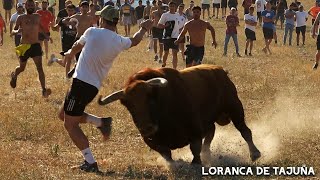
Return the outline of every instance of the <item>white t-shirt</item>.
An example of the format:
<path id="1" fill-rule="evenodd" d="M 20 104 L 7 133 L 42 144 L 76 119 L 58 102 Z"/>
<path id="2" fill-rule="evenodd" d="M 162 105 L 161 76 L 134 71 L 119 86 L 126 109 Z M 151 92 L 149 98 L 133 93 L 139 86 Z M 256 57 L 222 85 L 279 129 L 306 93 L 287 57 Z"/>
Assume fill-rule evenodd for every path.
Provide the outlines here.
<path id="1" fill-rule="evenodd" d="M 10 24 L 12 21 L 13 25 L 13 29 L 14 28 L 16 21 L 19 15 L 16 11 L 11 17 L 10 20 Z M 16 34 L 19 35 L 21 35 L 21 33 Z"/>
<path id="2" fill-rule="evenodd" d="M 266 1 L 264 0 L 256 0 L 255 4 L 256 8 L 257 13 L 258 12 L 262 12 L 264 9 L 264 5 L 265 7 Z"/>
<path id="3" fill-rule="evenodd" d="M 257 22 L 257 17 L 256 16 L 252 16 L 249 14 L 245 14 L 244 17 L 245 22 L 246 20 L 254 22 Z M 253 31 L 255 31 L 255 26 L 249 25 L 245 23 L 245 28 L 247 28 Z"/>
<path id="4" fill-rule="evenodd" d="M 99 89 L 103 80 L 111 67 L 113 62 L 120 52 L 127 49 L 131 48 L 131 40 L 127 37 L 123 37 L 114 32 L 107 29 L 91 27 L 87 29 L 81 37 L 80 36 L 79 42 L 84 45 L 77 64 L 73 77 L 92 85 Z"/>
<path id="5" fill-rule="evenodd" d="M 220 4 L 221 2 L 221 0 L 213 0 L 213 4 Z"/>
<path id="6" fill-rule="evenodd" d="M 179 13 L 179 20 L 178 21 L 179 29 L 183 30 L 182 29 L 187 21 L 188 21 L 186 15 L 184 14 L 180 15 Z"/>
<path id="7" fill-rule="evenodd" d="M 162 15 L 159 21 L 159 24 L 166 25 L 166 23 L 170 23 L 171 24 L 170 26 L 165 28 L 164 31 L 164 38 L 166 38 L 166 34 L 168 34 L 170 36 L 171 33 L 171 38 L 178 38 L 179 34 L 179 19 L 180 15 L 177 13 L 172 14 L 169 12 L 163 14 Z"/>
<path id="8" fill-rule="evenodd" d="M 210 1 L 211 0 L 201 0 L 201 4 L 211 4 Z"/>
<path id="9" fill-rule="evenodd" d="M 308 18 L 308 13 L 305 11 L 299 12 L 301 11 L 296 11 L 296 27 L 298 27 L 305 26 L 306 24 L 306 18 Z"/>

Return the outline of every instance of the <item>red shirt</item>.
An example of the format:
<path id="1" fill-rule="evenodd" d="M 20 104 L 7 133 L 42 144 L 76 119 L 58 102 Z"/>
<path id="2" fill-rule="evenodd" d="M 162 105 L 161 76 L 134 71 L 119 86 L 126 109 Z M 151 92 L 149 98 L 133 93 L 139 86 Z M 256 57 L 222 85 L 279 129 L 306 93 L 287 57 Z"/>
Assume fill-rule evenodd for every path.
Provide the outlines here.
<path id="1" fill-rule="evenodd" d="M 311 10 L 309 10 L 312 17 L 312 19 L 316 19 L 316 17 L 320 11 L 320 7 L 318 7 L 314 6 L 309 9 Z"/>
<path id="2" fill-rule="evenodd" d="M 4 27 L 4 22 L 1 16 L 0 19 L 0 32 L 2 32 Z"/>
<path id="3" fill-rule="evenodd" d="M 237 34 L 237 30 L 236 28 L 239 23 L 239 18 L 236 16 L 232 15 L 228 15 L 226 19 L 227 26 L 226 33 L 227 34 Z"/>
<path id="4" fill-rule="evenodd" d="M 54 21 L 54 17 L 51 13 L 50 11 L 46 10 L 38 10 L 37 12 L 40 16 L 40 22 L 43 28 L 44 28 L 44 32 L 49 32 L 50 30 L 50 22 L 53 22 Z"/>

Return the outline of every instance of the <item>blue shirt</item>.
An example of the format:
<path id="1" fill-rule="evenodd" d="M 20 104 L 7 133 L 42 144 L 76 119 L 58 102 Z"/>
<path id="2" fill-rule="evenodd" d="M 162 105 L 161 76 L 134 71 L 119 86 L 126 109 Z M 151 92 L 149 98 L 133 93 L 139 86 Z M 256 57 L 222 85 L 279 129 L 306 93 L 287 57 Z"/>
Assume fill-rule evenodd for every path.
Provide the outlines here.
<path id="1" fill-rule="evenodd" d="M 273 18 L 275 15 L 274 11 L 270 10 L 272 11 L 263 10 L 265 11 L 262 11 L 261 16 L 264 17 L 271 19 L 273 19 Z M 263 22 L 263 27 L 266 28 L 273 29 L 274 23 L 272 22 Z"/>

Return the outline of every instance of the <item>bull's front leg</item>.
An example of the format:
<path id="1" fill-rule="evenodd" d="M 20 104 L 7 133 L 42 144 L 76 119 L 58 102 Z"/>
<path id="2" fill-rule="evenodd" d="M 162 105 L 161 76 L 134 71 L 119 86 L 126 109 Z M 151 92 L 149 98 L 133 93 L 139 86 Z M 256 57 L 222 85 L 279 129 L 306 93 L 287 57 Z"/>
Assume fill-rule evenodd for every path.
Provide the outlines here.
<path id="1" fill-rule="evenodd" d="M 202 144 L 202 139 L 198 139 L 200 140 L 196 140 L 190 143 L 190 148 L 192 153 L 194 157 L 192 161 L 192 164 L 202 164 L 200 156 Z"/>
<path id="2" fill-rule="evenodd" d="M 174 162 L 173 161 L 171 151 L 168 147 L 165 147 L 157 145 L 147 138 L 144 138 L 145 143 L 152 149 L 158 152 L 164 159 L 170 163 Z"/>

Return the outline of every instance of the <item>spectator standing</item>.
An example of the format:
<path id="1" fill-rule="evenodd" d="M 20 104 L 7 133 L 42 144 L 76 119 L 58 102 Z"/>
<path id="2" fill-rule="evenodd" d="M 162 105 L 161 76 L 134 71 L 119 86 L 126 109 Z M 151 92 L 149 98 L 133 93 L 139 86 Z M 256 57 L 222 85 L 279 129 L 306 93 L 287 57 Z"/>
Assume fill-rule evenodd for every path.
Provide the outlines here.
<path id="1" fill-rule="evenodd" d="M 261 12 L 265 10 L 264 9 L 266 2 L 265 0 L 256 0 L 255 3 L 257 14 L 257 18 L 259 22 L 259 26 L 260 25 L 262 24 L 262 19 Z"/>
<path id="2" fill-rule="evenodd" d="M 294 6 L 293 4 L 290 4 L 289 9 L 285 10 L 285 30 L 283 39 L 283 43 L 285 46 L 286 42 L 286 40 L 289 32 L 289 46 L 293 45 L 292 44 L 292 34 L 294 29 L 294 25 L 295 17 L 296 12 L 293 10 Z"/>
<path id="3" fill-rule="evenodd" d="M 227 0 L 221 0 L 221 4 L 222 18 L 223 20 L 226 16 L 226 12 L 227 4 Z"/>
<path id="4" fill-rule="evenodd" d="M 206 19 L 204 18 L 205 14 L 206 9 L 207 10 L 208 18 L 211 19 L 210 14 L 210 0 L 201 0 L 202 10 L 203 19 Z"/>
<path id="5" fill-rule="evenodd" d="M 254 7 L 252 5 L 249 9 L 249 13 L 244 16 L 245 24 L 245 30 L 246 40 L 245 55 L 253 56 L 252 55 L 253 43 L 256 39 L 255 28 L 257 24 L 257 17 L 253 15 L 254 11 Z M 249 55 L 247 50 L 248 48 L 250 44 Z"/>
<path id="6" fill-rule="evenodd" d="M 239 26 L 239 19 L 236 14 L 237 12 L 237 11 L 233 6 L 230 11 L 230 16 L 229 14 L 226 18 L 226 26 L 227 24 L 225 40 L 224 45 L 224 51 L 223 55 L 226 56 L 227 54 L 228 44 L 231 37 L 232 37 L 236 49 L 236 53 L 238 57 L 242 57 L 241 56 L 239 52 L 238 40 L 237 35 L 237 26 Z"/>
<path id="7" fill-rule="evenodd" d="M 263 31 L 265 42 L 265 47 L 262 49 L 266 54 L 268 51 L 270 55 L 271 54 L 270 45 L 274 36 L 275 30 L 274 22 L 275 20 L 275 13 L 271 8 L 272 6 L 270 2 L 267 2 L 266 4 L 266 8 L 261 14 L 263 22 Z"/>
<path id="8" fill-rule="evenodd" d="M 125 2 L 120 8 L 120 13 L 121 21 L 125 29 L 125 36 L 128 37 L 130 36 L 130 31 L 132 23 L 132 15 L 133 17 L 132 7 L 129 3 L 128 0 L 125 0 Z"/>
<path id="9" fill-rule="evenodd" d="M 218 19 L 220 6 L 221 2 L 221 0 L 213 0 L 213 16 L 211 17 L 216 17 L 216 19 Z M 215 12 L 217 12 L 216 16 L 215 13 Z"/>
<path id="10" fill-rule="evenodd" d="M 193 18 L 193 13 L 192 9 L 194 6 L 194 1 L 190 1 L 190 3 L 189 7 L 185 10 L 185 14 L 188 20 L 194 19 Z"/>
<path id="11" fill-rule="evenodd" d="M 278 21 L 280 18 L 280 28 L 283 29 L 284 17 L 285 19 L 284 15 L 285 11 L 287 8 L 287 6 L 285 2 L 283 1 L 285 0 L 281 0 L 277 3 L 276 8 L 276 19 L 275 24 L 276 26 Z"/>
<path id="12" fill-rule="evenodd" d="M 300 5 L 299 7 L 299 11 L 296 12 L 296 30 L 297 38 L 296 36 L 297 46 L 299 46 L 300 36 L 300 32 L 302 35 L 302 44 L 305 45 L 305 39 L 306 27 L 306 23 L 308 19 L 308 14 L 304 9 L 303 5 Z"/>
<path id="13" fill-rule="evenodd" d="M 11 11 L 15 5 L 14 4 L 14 0 L 2 0 L 3 8 L 5 11 L 5 23 L 9 23 L 8 22 L 11 16 Z"/>
<path id="14" fill-rule="evenodd" d="M 228 6 L 231 11 L 232 6 L 233 7 L 236 9 L 237 12 L 238 0 L 228 0 Z"/>

